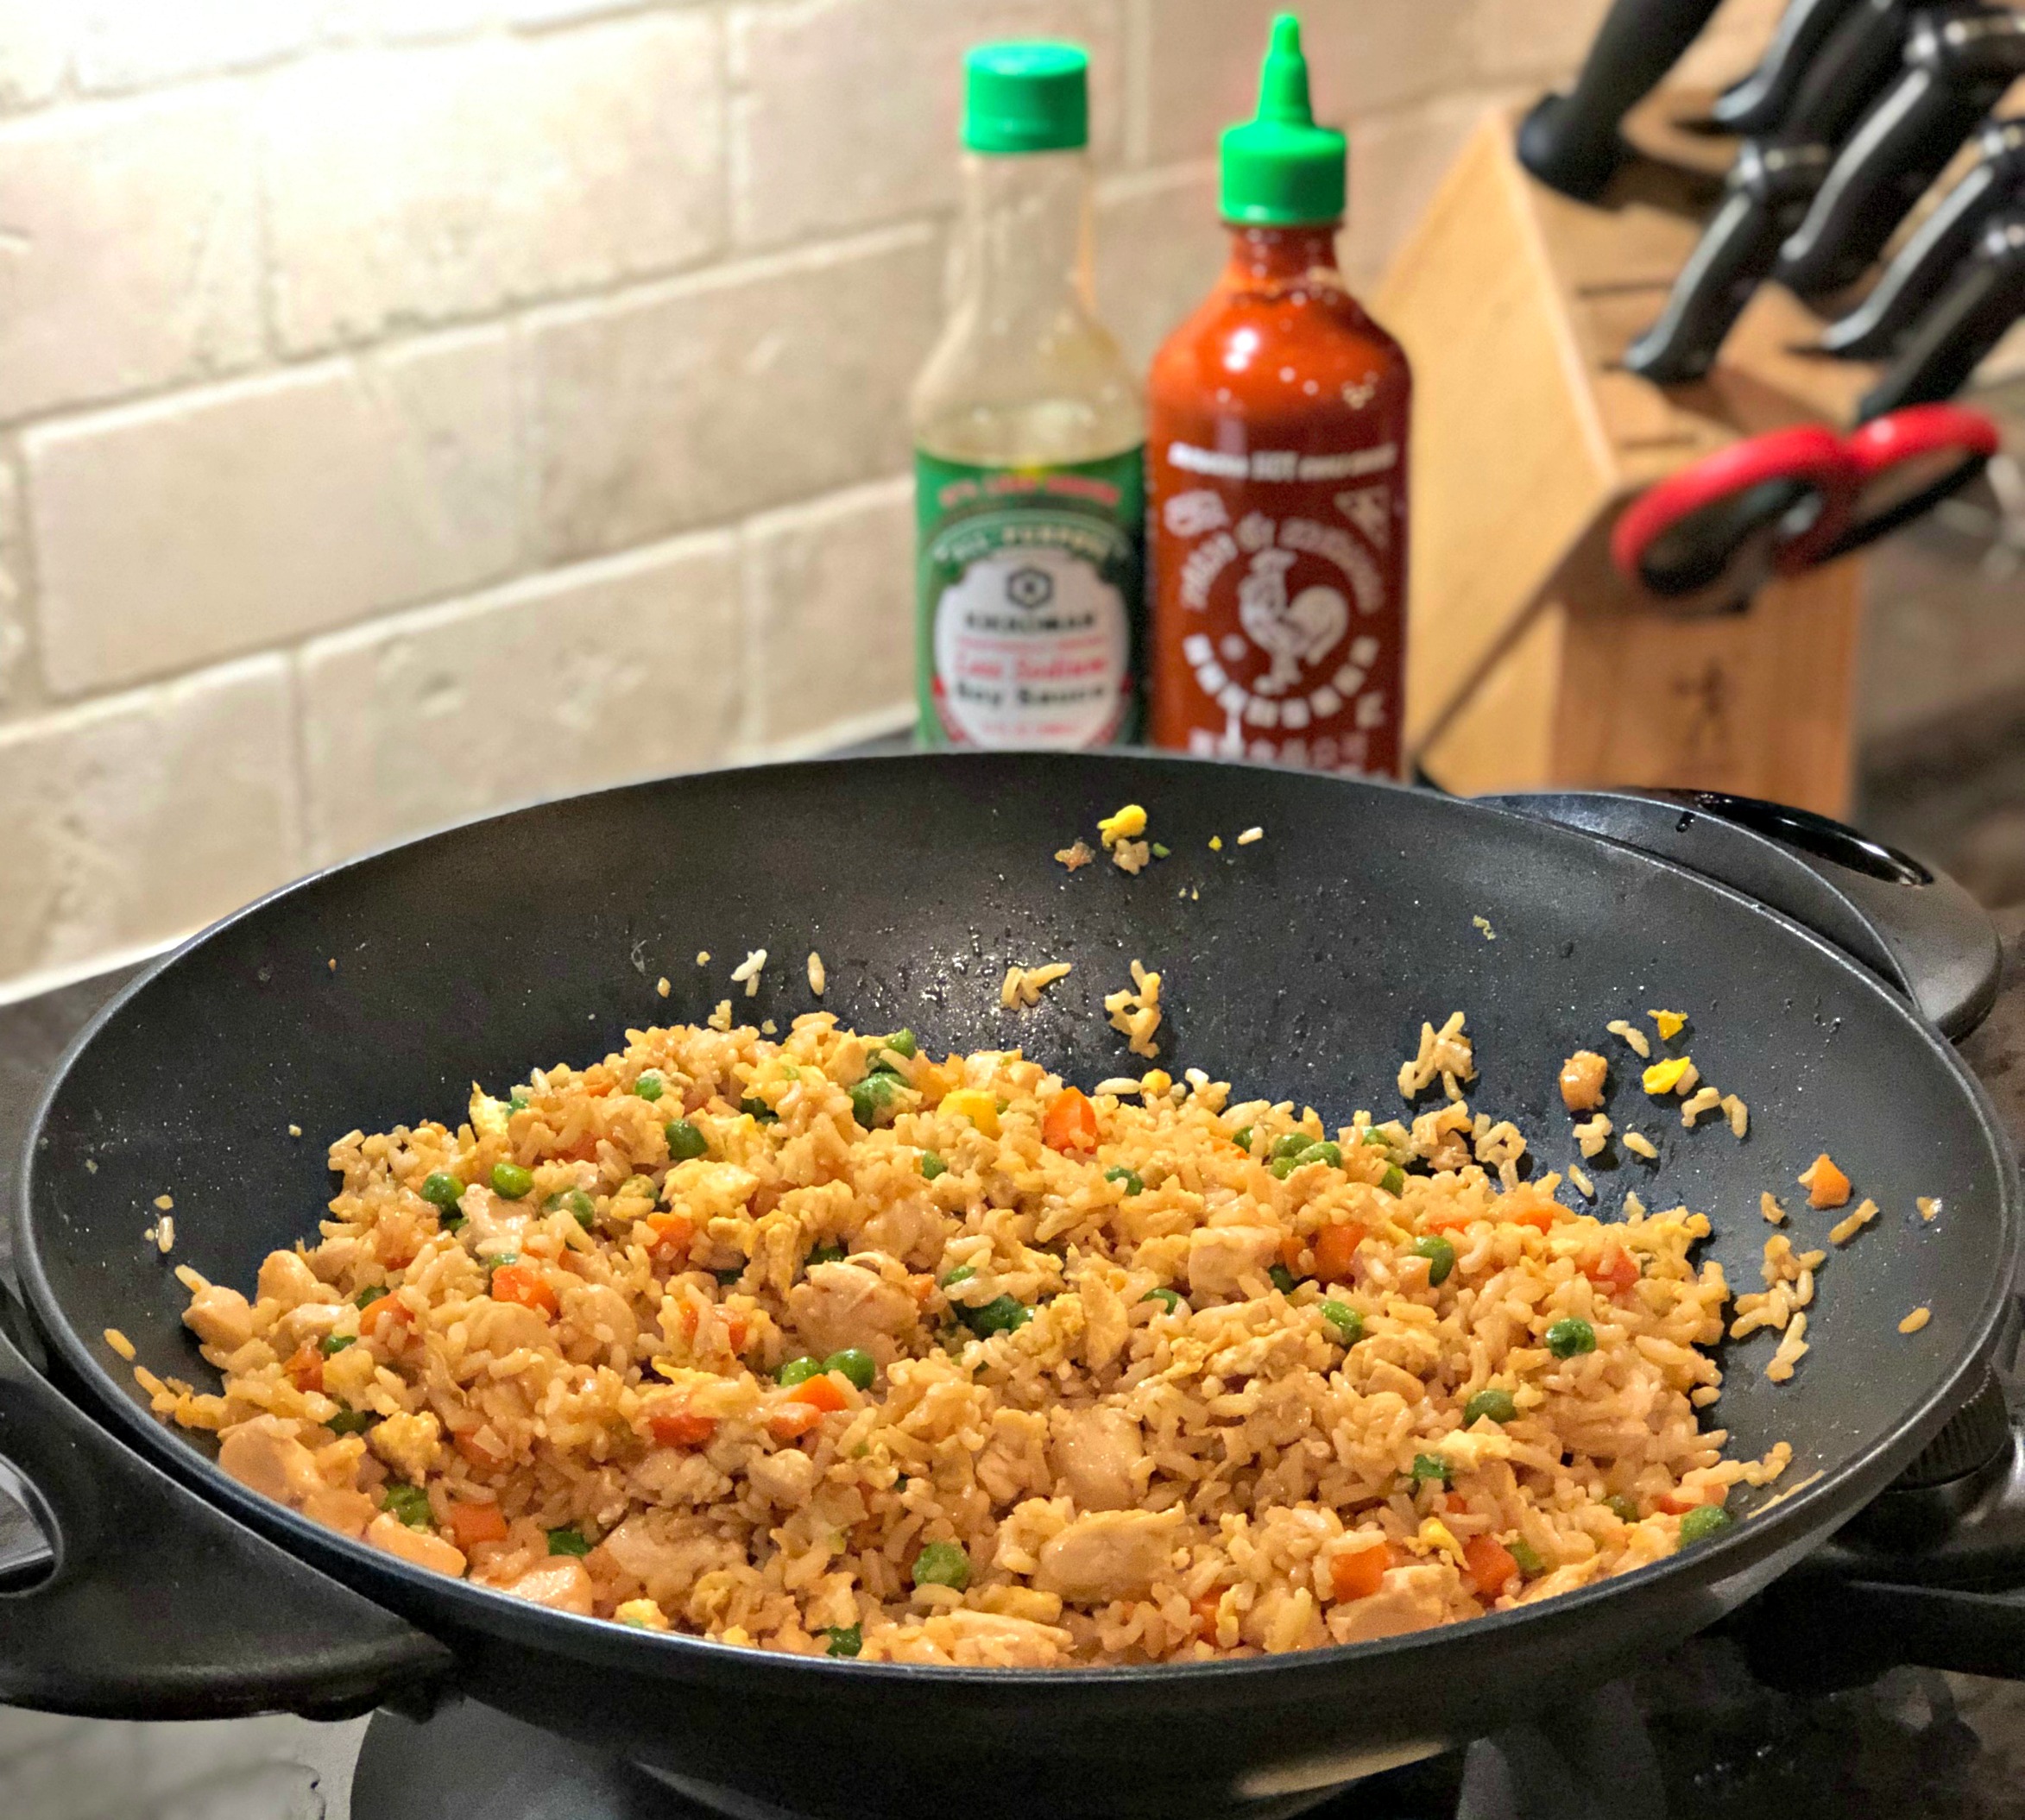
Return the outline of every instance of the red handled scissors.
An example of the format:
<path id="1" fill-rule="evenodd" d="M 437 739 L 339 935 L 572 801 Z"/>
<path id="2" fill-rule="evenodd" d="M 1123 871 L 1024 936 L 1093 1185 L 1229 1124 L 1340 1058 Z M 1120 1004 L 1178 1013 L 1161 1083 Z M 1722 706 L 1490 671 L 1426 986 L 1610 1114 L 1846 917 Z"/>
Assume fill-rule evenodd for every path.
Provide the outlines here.
<path id="1" fill-rule="evenodd" d="M 1610 540 L 1612 561 L 1622 574 L 1688 611 L 1716 612 L 1742 607 L 1766 580 L 1806 570 L 1849 554 L 1923 513 L 1979 474 L 2000 446 L 1997 427 L 1984 412 L 1947 402 L 1909 406 L 1868 421 L 1845 436 L 1818 425 L 1795 426 L 1741 440 L 1670 476 L 1642 494 L 1619 517 Z"/>

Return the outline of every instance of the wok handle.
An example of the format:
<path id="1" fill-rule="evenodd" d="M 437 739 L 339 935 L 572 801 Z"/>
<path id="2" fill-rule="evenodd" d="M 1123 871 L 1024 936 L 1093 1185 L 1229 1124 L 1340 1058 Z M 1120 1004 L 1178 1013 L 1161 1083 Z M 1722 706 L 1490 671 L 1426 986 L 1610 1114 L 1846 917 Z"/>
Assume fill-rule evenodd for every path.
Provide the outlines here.
<path id="1" fill-rule="evenodd" d="M 1994 1001 L 2002 963 L 2000 939 L 1982 908 L 1952 879 L 1846 826 L 1812 812 L 1722 793 L 1655 790 L 1522 793 L 1480 799 L 1501 807 L 1568 825 L 1644 851 L 1737 890 L 1800 923 L 1880 974 L 1946 1035 L 1959 1041 L 1979 1023 Z"/>
<path id="2" fill-rule="evenodd" d="M 412 1701 L 444 1680 L 452 1659 L 443 1646 L 214 1509 L 90 1420 L 0 1332 L 0 1459 L 47 1543 L 41 1551 L 16 1547 L 0 1584 L 0 1702 L 54 1712 L 128 1719 L 220 1718 L 284 1710 L 321 1720 L 352 1716 L 394 1699 Z"/>

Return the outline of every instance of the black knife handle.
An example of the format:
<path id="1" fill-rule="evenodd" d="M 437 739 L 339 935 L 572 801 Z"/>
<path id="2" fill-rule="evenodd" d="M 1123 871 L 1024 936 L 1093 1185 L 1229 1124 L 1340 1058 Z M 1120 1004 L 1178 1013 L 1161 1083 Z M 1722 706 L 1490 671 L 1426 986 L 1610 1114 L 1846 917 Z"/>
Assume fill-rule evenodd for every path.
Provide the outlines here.
<path id="1" fill-rule="evenodd" d="M 1521 124 L 1517 143 L 1519 161 L 1542 183 L 1577 199 L 1590 200 L 1599 194 L 1626 154 L 1618 129 L 1625 113 L 1651 90 L 1686 51 L 1715 10 L 1719 0 L 1614 0 L 1571 90 L 1542 98 Z"/>
<path id="2" fill-rule="evenodd" d="M 1776 275 L 1802 297 L 1821 296 L 1854 282 L 1871 265 L 1904 217 L 2013 81 L 2025 72 L 2025 19 L 2005 9 L 1997 14 L 1921 15 L 1908 41 L 1905 69 L 1844 147 L 1805 218 L 1781 250 Z"/>
<path id="3" fill-rule="evenodd" d="M 1861 305 L 1825 330 L 1817 345 L 1820 351 L 1850 360 L 1888 358 L 1971 253 L 1991 213 L 2025 196 L 2025 118 L 1992 123 L 1982 132 L 1979 160 L 1926 217 L 1889 265 Z"/>
<path id="4" fill-rule="evenodd" d="M 1903 406 L 1949 399 L 1965 384 L 1981 362 L 2025 311 L 2025 206 L 2005 209 L 1986 224 L 1971 259 L 1920 321 L 1893 366 L 1858 405 L 1858 416 L 1865 421 Z"/>
<path id="5" fill-rule="evenodd" d="M 1755 70 L 1719 94 L 1710 109 L 1711 121 L 1739 136 L 1761 136 L 1778 128 L 1798 92 L 1808 66 L 1858 0 L 1789 0 L 1768 49 Z"/>
<path id="6" fill-rule="evenodd" d="M 1839 21 L 1803 72 L 1793 99 L 1774 136 L 1781 144 L 1839 145 L 1902 66 L 1906 41 L 1915 11 L 1909 0 L 1862 0 Z"/>
<path id="7" fill-rule="evenodd" d="M 1661 385 L 1688 382 L 1705 375 L 1729 331 L 1775 261 L 1781 241 L 1801 213 L 1828 161 L 1825 148 L 1766 148 L 1749 142 L 1741 148 L 1724 199 L 1680 274 L 1660 317 L 1625 352 L 1625 368 Z"/>

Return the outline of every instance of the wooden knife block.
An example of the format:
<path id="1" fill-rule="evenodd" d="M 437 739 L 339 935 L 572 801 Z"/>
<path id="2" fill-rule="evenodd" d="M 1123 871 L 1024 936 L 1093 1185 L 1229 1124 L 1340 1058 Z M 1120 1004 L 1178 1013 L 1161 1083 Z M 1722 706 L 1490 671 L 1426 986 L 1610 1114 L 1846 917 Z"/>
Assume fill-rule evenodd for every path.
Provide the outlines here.
<path id="1" fill-rule="evenodd" d="M 1515 112 L 1486 118 L 1380 286 L 1373 311 L 1407 348 L 1415 378 L 1406 743 L 1431 777 L 1456 792 L 1555 785 L 1671 785 L 1728 790 L 1839 814 L 1848 808 L 1861 564 L 1853 558 L 1765 587 L 1745 612 L 1687 618 L 1616 576 L 1605 548 L 1616 516 L 1643 488 L 1737 438 L 1808 419 L 1846 423 L 1876 368 L 1795 355 L 1820 324 L 1782 287 L 1761 287 L 1705 382 L 1663 390 L 1621 369 L 1622 351 L 1656 317 L 1700 230 L 1725 154 L 1720 142 L 1627 167 L 1599 205 L 1576 204 L 1533 180 L 1514 156 Z M 1662 117 L 1692 104 L 1663 94 L 1628 129 L 1636 143 L 1666 140 Z"/>

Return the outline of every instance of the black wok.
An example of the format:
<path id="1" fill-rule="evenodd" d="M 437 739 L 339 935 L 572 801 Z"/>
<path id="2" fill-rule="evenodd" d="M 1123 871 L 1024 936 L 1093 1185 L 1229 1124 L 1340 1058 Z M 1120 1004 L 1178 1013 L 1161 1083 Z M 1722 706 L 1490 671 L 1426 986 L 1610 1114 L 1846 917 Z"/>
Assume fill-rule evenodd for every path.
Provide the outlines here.
<path id="1" fill-rule="evenodd" d="M 1746 832 L 1690 806 L 1580 797 L 1547 805 L 1617 840 L 1496 807 L 1366 784 L 1171 759 L 950 756 L 750 770 L 647 784 L 492 819 L 344 866 L 280 892 L 202 935 L 122 993 L 79 1039 L 40 1112 L 25 1172 L 18 1256 L 47 1376 L 0 1357 L 0 1442 L 58 1546 L 54 1575 L 0 1602 L 0 1699 L 80 1712 L 208 1716 L 275 1707 L 331 1714 L 457 1691 L 721 1790 L 823 1815 L 1290 1812 L 1339 1783 L 1486 1731 L 1663 1649 L 1768 1585 L 1883 1491 L 1982 1383 L 2015 1263 L 2018 1181 L 1994 1115 L 1946 1040 L 1903 992 L 1958 1027 L 1987 1003 L 1994 945 L 1954 892 L 1803 822 Z M 185 1332 L 171 1262 L 245 1284 L 267 1251 L 314 1229 L 331 1137 L 427 1114 L 455 1118 L 473 1078 L 495 1086 L 539 1062 L 601 1056 L 629 1025 L 704 1016 L 735 959 L 763 944 L 773 957 L 749 1016 L 787 1017 L 810 1005 L 801 957 L 824 954 L 830 1008 L 867 1027 L 909 1023 L 933 1047 L 1014 1044 L 1087 1083 L 1126 1060 L 1098 1004 L 1137 955 L 1164 972 L 1163 1057 L 1346 1119 L 1356 1106 L 1397 1112 L 1391 1079 L 1423 1017 L 1466 1009 L 1482 1074 L 1475 1103 L 1518 1121 L 1556 1165 L 1566 1142 L 1555 1068 L 1613 1017 L 1686 1009 L 1703 1074 L 1751 1102 L 1751 1138 L 1682 1130 L 1618 1067 L 1609 1110 L 1658 1142 L 1663 1159 L 1597 1173 L 1606 1213 L 1630 1191 L 1708 1210 L 1730 1280 L 1753 1288 L 1764 1236 L 1757 1203 L 1826 1148 L 1884 1212 L 1823 1271 L 1810 1355 L 1788 1387 L 1764 1381 L 1770 1337 L 1727 1348 L 1719 1420 L 1740 1455 L 1791 1441 L 1793 1469 L 1724 1539 L 1586 1591 L 1484 1621 L 1350 1649 L 1202 1666 L 1052 1673 L 943 1670 L 786 1658 L 570 1617 L 405 1566 L 262 1502 L 219 1473 L 197 1439 L 155 1422 L 101 1332 L 121 1327 L 155 1370 L 207 1377 Z M 1105 865 L 1069 875 L 1050 855 L 1125 800 L 1145 803 L 1174 857 L 1133 879 Z M 1062 958 L 1076 971 L 1028 1015 L 998 1009 L 1005 965 Z M 142 1237 L 160 1193 L 174 1195 L 179 1244 L 166 1261 Z M 1751 897 L 1622 841 L 1744 881 Z M 1918 1304 L 1933 1320 L 1909 1338 L 1896 1325 Z M 1916 1194 L 1944 1202 L 1931 1226 L 1913 1212 Z M 1792 858 L 1794 842 L 1858 863 Z"/>

